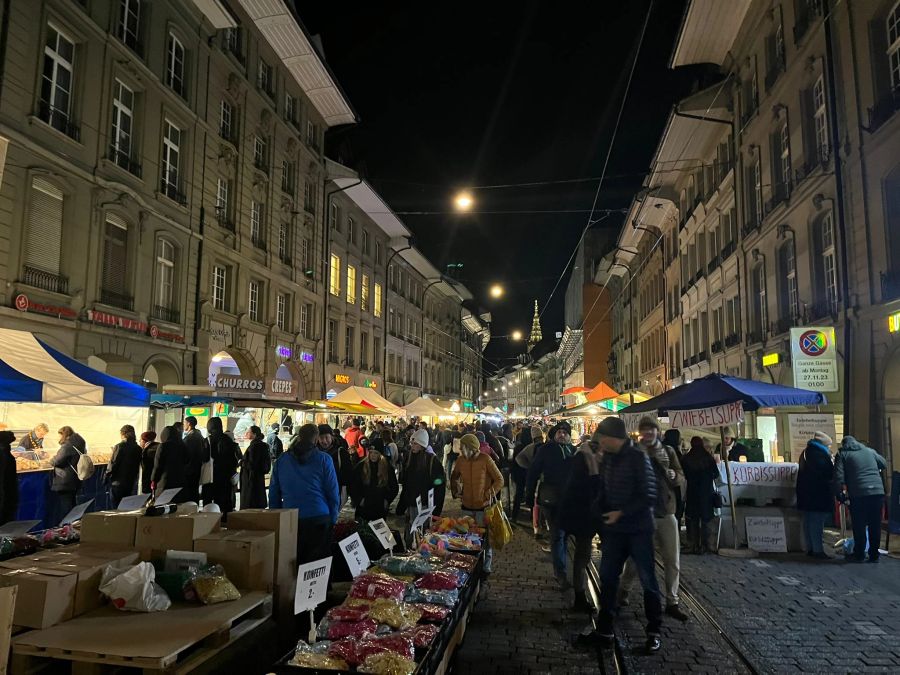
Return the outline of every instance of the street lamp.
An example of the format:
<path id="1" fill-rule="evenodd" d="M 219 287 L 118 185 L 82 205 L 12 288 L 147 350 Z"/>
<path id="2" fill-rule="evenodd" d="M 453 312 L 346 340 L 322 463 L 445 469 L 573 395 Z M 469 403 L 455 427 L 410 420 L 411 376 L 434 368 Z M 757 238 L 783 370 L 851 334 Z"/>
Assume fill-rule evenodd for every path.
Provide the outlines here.
<path id="1" fill-rule="evenodd" d="M 454 200 L 454 204 L 457 210 L 464 212 L 470 210 L 474 204 L 474 200 L 470 193 L 464 191 L 457 194 Z"/>
<path id="2" fill-rule="evenodd" d="M 511 335 L 511 339 L 515 341 L 519 341 L 522 340 L 522 335 L 521 331 L 517 330 L 515 330 Z"/>
<path id="3" fill-rule="evenodd" d="M 504 289 L 500 284 L 495 284 L 491 286 L 489 293 L 492 298 L 498 299 L 504 295 Z"/>

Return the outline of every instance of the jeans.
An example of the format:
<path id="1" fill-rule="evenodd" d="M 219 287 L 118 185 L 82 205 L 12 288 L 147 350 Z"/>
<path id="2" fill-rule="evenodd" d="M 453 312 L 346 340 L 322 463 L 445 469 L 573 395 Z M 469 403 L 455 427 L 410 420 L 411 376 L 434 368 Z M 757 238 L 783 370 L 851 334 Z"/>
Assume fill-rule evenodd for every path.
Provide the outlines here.
<path id="1" fill-rule="evenodd" d="M 523 468 L 514 463 L 511 469 L 511 477 L 515 486 L 515 490 L 510 517 L 511 521 L 515 521 L 517 518 L 524 500 L 524 495 L 526 484 L 527 471 Z"/>
<path id="2" fill-rule="evenodd" d="M 479 527 L 484 527 L 485 531 L 482 548 L 484 553 L 484 560 L 483 569 L 486 574 L 490 574 L 492 570 L 493 550 L 490 544 L 489 534 L 489 530 L 485 525 L 485 510 L 470 510 L 463 508 L 462 513 L 466 516 L 471 516 Z"/>
<path id="3" fill-rule="evenodd" d="M 678 593 L 680 580 L 680 554 L 679 527 L 675 515 L 669 515 L 659 518 L 655 518 L 654 545 L 663 562 L 665 578 L 665 596 L 668 607 L 678 605 L 679 601 Z M 620 595 L 628 595 L 636 575 L 635 564 L 630 559 L 626 564 L 622 577 Z"/>
<path id="4" fill-rule="evenodd" d="M 542 506 L 547 520 L 549 524 L 549 532 L 551 552 L 551 556 L 554 572 L 557 577 L 565 577 L 567 574 L 567 559 L 566 534 L 559 525 L 559 520 L 556 507 Z"/>
<path id="5" fill-rule="evenodd" d="M 605 636 L 613 636 L 613 623 L 616 612 L 619 581 L 626 561 L 629 557 L 634 561 L 643 589 L 644 610 L 647 621 L 646 631 L 648 635 L 658 635 L 661 627 L 662 609 L 659 589 L 654 570 L 654 557 L 653 532 L 625 533 L 607 531 L 601 533 L 601 558 L 599 574 L 601 584 L 598 623 L 598 632 Z"/>
<path id="6" fill-rule="evenodd" d="M 830 514 L 827 512 L 803 511 L 803 528 L 806 553 L 823 553 L 823 536 L 825 523 Z"/>
<path id="7" fill-rule="evenodd" d="M 881 518 L 885 495 L 873 495 L 854 498 L 851 494 L 849 508 L 852 521 L 852 526 L 854 537 L 854 550 L 853 557 L 860 560 L 865 559 L 866 535 L 868 531 L 869 547 L 869 560 L 877 560 L 879 556 L 879 548 L 881 541 Z"/>
<path id="8" fill-rule="evenodd" d="M 587 567 L 590 562 L 593 538 L 593 534 L 580 534 L 574 536 L 575 542 L 575 546 L 573 564 L 573 585 L 576 599 L 581 598 L 586 598 L 586 587 Z"/>

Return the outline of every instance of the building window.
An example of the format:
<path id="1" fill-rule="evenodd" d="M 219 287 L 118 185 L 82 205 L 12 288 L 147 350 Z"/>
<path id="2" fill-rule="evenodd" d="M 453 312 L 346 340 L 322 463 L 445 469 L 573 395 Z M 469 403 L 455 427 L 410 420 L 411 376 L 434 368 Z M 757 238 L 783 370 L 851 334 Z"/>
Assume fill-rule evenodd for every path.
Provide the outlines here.
<path id="1" fill-rule="evenodd" d="M 180 192 L 180 154 L 182 139 L 182 130 L 166 118 L 164 123 L 161 192 L 171 199 L 181 204 L 185 203 L 185 198 Z"/>
<path id="2" fill-rule="evenodd" d="M 296 182 L 295 175 L 295 165 L 293 161 L 283 160 L 282 167 L 282 175 L 281 188 L 283 192 L 292 196 L 295 194 L 295 186 Z"/>
<path id="3" fill-rule="evenodd" d="M 753 283 L 754 311 L 753 316 L 756 341 L 763 339 L 768 323 L 767 291 L 766 287 L 765 264 L 758 264 L 753 271 Z"/>
<path id="4" fill-rule="evenodd" d="M 382 285 L 376 282 L 374 286 L 374 297 L 373 312 L 375 317 L 382 317 Z"/>
<path id="5" fill-rule="evenodd" d="M 382 264 L 383 253 L 381 241 L 375 241 L 375 264 L 378 265 Z"/>
<path id="6" fill-rule="evenodd" d="M 369 334 L 365 331 L 361 331 L 360 336 L 360 368 L 364 370 L 368 369 L 369 365 L 369 352 L 368 348 L 369 344 Z"/>
<path id="7" fill-rule="evenodd" d="M 318 138 L 319 135 L 318 126 L 311 121 L 308 121 L 307 126 L 307 144 L 312 148 L 318 150 L 319 145 Z"/>
<path id="8" fill-rule="evenodd" d="M 117 36 L 128 47 L 138 54 L 142 54 L 143 47 L 140 42 L 141 6 L 142 0 L 120 0 L 119 18 L 117 30 Z"/>
<path id="9" fill-rule="evenodd" d="M 26 230 L 26 244 L 24 256 L 24 282 L 32 286 L 59 293 L 68 293 L 67 278 L 60 276 L 63 206 L 63 193 L 53 184 L 38 176 L 32 178 L 28 226 Z"/>
<path id="10" fill-rule="evenodd" d="M 167 321 L 178 322 L 178 317 L 166 314 L 174 311 L 175 261 L 175 248 L 172 243 L 165 239 L 158 239 L 156 257 L 156 282 L 154 315 Z"/>
<path id="11" fill-rule="evenodd" d="M 345 326 L 345 342 L 344 346 L 345 350 L 345 363 L 349 366 L 354 366 L 354 328 L 351 326 Z"/>
<path id="12" fill-rule="evenodd" d="M 116 78 L 113 89 L 113 102 L 110 158 L 115 164 L 128 171 L 135 173 L 136 165 L 131 161 L 133 140 L 134 106 L 134 92 L 119 80 Z M 140 173 L 139 168 L 136 175 Z"/>
<path id="13" fill-rule="evenodd" d="M 362 247 L 361 245 L 363 255 L 368 256 L 370 253 L 370 247 L 369 232 L 364 228 L 362 231 Z"/>
<path id="14" fill-rule="evenodd" d="M 355 245 L 357 242 L 357 233 L 355 221 L 352 217 L 348 217 L 347 221 L 348 231 L 347 229 L 348 240 L 350 243 Z"/>
<path id="15" fill-rule="evenodd" d="M 301 265 L 302 263 L 304 273 L 311 277 L 313 272 L 312 267 L 312 260 L 311 256 L 312 248 L 312 243 L 311 238 L 304 237 L 301 242 Z"/>
<path id="16" fill-rule="evenodd" d="M 314 214 L 316 207 L 316 194 L 312 183 L 308 179 L 304 181 L 304 207 L 306 211 Z"/>
<path id="17" fill-rule="evenodd" d="M 347 278 L 346 299 L 348 304 L 355 304 L 356 300 L 356 268 L 348 264 L 347 269 Z"/>
<path id="18" fill-rule="evenodd" d="M 224 178 L 217 178 L 216 200 L 215 209 L 219 224 L 228 229 L 233 230 L 234 228 L 231 218 L 231 195 L 230 182 Z"/>
<path id="19" fill-rule="evenodd" d="M 339 232 L 340 230 L 340 208 L 338 204 L 332 202 L 330 206 L 329 213 L 329 220 L 331 228 Z"/>
<path id="20" fill-rule="evenodd" d="M 254 140 L 254 166 L 259 170 L 267 173 L 267 140 L 259 136 L 256 136 Z"/>
<path id="21" fill-rule="evenodd" d="M 341 290 L 340 286 L 341 266 L 340 257 L 334 254 L 332 254 L 330 258 L 330 266 L 329 289 L 331 294 L 335 296 L 340 296 Z"/>
<path id="22" fill-rule="evenodd" d="M 821 220 L 821 240 L 822 266 L 824 281 L 825 299 L 829 313 L 836 314 L 838 297 L 837 288 L 837 274 L 834 226 L 832 214 L 828 211 Z"/>
<path id="23" fill-rule="evenodd" d="M 303 337 L 308 339 L 310 336 L 309 332 L 310 322 L 310 318 L 312 311 L 312 304 L 306 303 L 300 306 L 300 333 Z"/>
<path id="24" fill-rule="evenodd" d="M 128 265 L 128 226 L 124 221 L 110 214 L 106 219 L 104 231 L 104 242 L 101 281 L 101 303 L 129 310 L 133 310 L 133 298 L 127 293 L 128 283 L 127 275 Z"/>
<path id="25" fill-rule="evenodd" d="M 382 350 L 381 347 L 382 344 L 380 336 L 374 336 L 373 341 L 373 371 L 377 373 L 380 372 L 381 368 L 380 365 L 382 356 L 381 355 Z"/>
<path id="26" fill-rule="evenodd" d="M 791 173 L 790 133 L 787 121 L 785 121 L 780 128 L 779 137 L 780 161 L 780 175 L 782 183 L 786 186 L 790 185 Z"/>
<path id="27" fill-rule="evenodd" d="M 813 98 L 814 126 L 816 150 L 816 159 L 820 162 L 825 162 L 828 157 L 828 137 L 826 103 L 824 84 L 824 77 L 820 74 L 813 87 Z"/>
<path id="28" fill-rule="evenodd" d="M 184 98 L 186 93 L 185 82 L 185 50 L 183 45 L 174 34 L 169 33 L 167 43 L 167 53 L 166 84 L 177 94 Z"/>
<path id="29" fill-rule="evenodd" d="M 361 311 L 369 311 L 369 276 L 363 273 L 361 281 L 361 289 L 360 293 L 361 303 Z"/>
<path id="30" fill-rule="evenodd" d="M 260 282 L 253 280 L 249 281 L 248 298 L 248 314 L 251 321 L 260 322 Z"/>
<path id="31" fill-rule="evenodd" d="M 286 326 L 287 324 L 287 297 L 282 294 L 278 294 L 276 298 L 276 324 L 279 329 L 283 331 L 287 330 Z"/>
<path id="32" fill-rule="evenodd" d="M 330 319 L 328 321 L 328 361 L 332 363 L 337 363 L 339 359 L 338 355 L 337 330 L 337 321 Z"/>
<path id="33" fill-rule="evenodd" d="M 263 229 L 263 206 L 259 201 L 252 200 L 250 211 L 250 226 L 251 242 L 258 248 L 262 248 L 264 244 L 264 238 L 262 233 Z"/>
<path id="34" fill-rule="evenodd" d="M 297 98 L 289 93 L 285 93 L 285 107 L 284 114 L 286 120 L 296 126 L 297 122 L 297 117 L 298 107 Z"/>
<path id="35" fill-rule="evenodd" d="M 41 96 L 39 110 L 40 119 L 55 129 L 77 140 L 79 132 L 72 122 L 72 94 L 74 70 L 74 41 L 50 23 L 47 28 L 47 38 L 44 50 L 43 69 L 41 84 Z"/>
<path id="36" fill-rule="evenodd" d="M 281 261 L 286 264 L 290 264 L 291 260 L 290 251 L 290 233 L 289 224 L 284 222 L 279 223 L 278 240 L 278 256 Z"/>
<path id="37" fill-rule="evenodd" d="M 259 88 L 271 98 L 274 94 L 274 78 L 272 66 L 260 58 L 258 66 L 258 79 L 257 83 Z"/>
<path id="38" fill-rule="evenodd" d="M 239 26 L 225 28 L 225 47 L 231 54 L 237 58 L 240 63 L 244 63 L 242 44 L 242 32 Z"/>
<path id="39" fill-rule="evenodd" d="M 891 76 L 891 84 L 893 90 L 900 89 L 900 1 L 892 9 L 888 15 L 886 22 L 888 47 L 887 52 Z"/>
<path id="40" fill-rule="evenodd" d="M 233 126 L 234 120 L 234 106 L 229 102 L 223 99 L 220 106 L 220 121 L 219 132 L 221 137 L 226 140 L 233 142 L 234 136 L 234 130 Z"/>
<path id="41" fill-rule="evenodd" d="M 228 273 L 225 267 L 216 265 L 213 269 L 213 283 L 212 287 L 213 293 L 213 305 L 216 310 L 223 311 L 228 311 L 227 290 Z"/>
<path id="42" fill-rule="evenodd" d="M 778 250 L 779 264 L 779 278 L 784 280 L 781 295 L 781 313 L 785 318 L 796 319 L 799 315 L 799 298 L 797 280 L 797 274 L 794 242 L 790 239 Z"/>

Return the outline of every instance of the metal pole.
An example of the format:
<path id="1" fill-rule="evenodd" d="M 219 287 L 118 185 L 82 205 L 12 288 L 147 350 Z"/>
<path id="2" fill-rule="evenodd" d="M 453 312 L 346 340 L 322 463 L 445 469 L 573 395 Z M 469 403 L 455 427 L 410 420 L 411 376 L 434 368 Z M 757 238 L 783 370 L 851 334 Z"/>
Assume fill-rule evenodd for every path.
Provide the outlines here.
<path id="1" fill-rule="evenodd" d="M 725 464 L 729 504 L 731 513 L 733 544 L 733 548 L 738 549 L 736 518 L 736 509 L 733 496 L 732 483 L 732 479 L 729 461 L 727 455 L 724 432 L 724 426 L 720 426 L 720 446 Z"/>

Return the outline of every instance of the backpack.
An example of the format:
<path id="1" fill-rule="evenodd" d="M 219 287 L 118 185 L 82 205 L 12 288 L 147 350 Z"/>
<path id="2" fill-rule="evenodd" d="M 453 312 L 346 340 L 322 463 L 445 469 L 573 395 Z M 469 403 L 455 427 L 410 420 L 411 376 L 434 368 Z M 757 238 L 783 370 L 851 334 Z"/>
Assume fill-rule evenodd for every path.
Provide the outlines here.
<path id="1" fill-rule="evenodd" d="M 76 466 L 73 470 L 74 470 L 79 480 L 83 482 L 91 478 L 95 472 L 95 467 L 93 461 L 86 451 L 81 453 Z"/>

